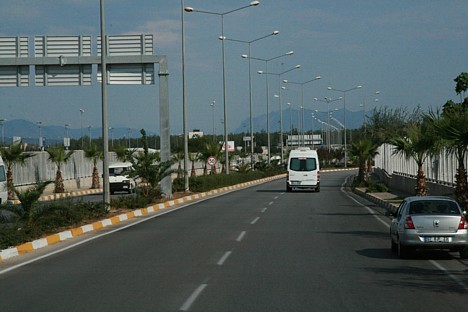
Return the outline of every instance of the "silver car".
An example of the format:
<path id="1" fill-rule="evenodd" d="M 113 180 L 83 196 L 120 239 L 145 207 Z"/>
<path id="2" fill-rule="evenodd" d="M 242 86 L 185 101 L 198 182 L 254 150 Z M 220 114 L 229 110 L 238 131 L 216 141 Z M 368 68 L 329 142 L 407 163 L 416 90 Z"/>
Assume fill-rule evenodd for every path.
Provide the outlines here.
<path id="1" fill-rule="evenodd" d="M 406 197 L 398 208 L 395 214 L 390 227 L 391 241 L 391 247 L 392 251 L 397 252 L 400 258 L 406 258 L 413 249 L 448 249 L 452 251 L 458 251 L 462 259 L 468 259 L 468 225 L 466 213 L 461 211 L 460 207 L 456 201 L 447 197 L 425 196 Z"/>

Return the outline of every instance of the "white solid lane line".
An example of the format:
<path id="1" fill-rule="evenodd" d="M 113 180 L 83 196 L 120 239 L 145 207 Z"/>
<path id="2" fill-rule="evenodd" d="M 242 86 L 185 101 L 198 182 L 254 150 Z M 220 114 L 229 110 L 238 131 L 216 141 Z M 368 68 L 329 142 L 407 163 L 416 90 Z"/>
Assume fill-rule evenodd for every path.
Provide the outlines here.
<path id="1" fill-rule="evenodd" d="M 182 306 L 180 309 L 180 311 L 188 311 L 193 304 L 203 291 L 208 285 L 206 284 L 201 284 L 191 295 Z"/>

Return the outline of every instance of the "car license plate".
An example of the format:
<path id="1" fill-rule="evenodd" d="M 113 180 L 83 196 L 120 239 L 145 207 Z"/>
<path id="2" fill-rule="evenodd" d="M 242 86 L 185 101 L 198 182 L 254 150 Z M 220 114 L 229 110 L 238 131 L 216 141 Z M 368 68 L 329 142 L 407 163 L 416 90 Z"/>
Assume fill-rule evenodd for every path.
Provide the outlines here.
<path id="1" fill-rule="evenodd" d="M 451 237 L 440 237 L 426 236 L 425 238 L 424 236 L 424 241 L 430 243 L 434 242 L 439 243 L 447 243 L 451 242 Z"/>
<path id="2" fill-rule="evenodd" d="M 291 185 L 300 185 L 300 181 L 291 181 Z"/>

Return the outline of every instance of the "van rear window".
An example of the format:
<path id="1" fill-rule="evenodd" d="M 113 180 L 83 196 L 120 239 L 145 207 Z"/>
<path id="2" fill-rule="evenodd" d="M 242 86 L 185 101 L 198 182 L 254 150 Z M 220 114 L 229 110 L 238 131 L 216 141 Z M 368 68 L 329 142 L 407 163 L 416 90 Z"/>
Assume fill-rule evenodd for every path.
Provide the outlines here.
<path id="1" fill-rule="evenodd" d="M 299 171 L 310 171 L 317 170 L 316 158 L 291 158 L 290 163 L 290 170 Z"/>

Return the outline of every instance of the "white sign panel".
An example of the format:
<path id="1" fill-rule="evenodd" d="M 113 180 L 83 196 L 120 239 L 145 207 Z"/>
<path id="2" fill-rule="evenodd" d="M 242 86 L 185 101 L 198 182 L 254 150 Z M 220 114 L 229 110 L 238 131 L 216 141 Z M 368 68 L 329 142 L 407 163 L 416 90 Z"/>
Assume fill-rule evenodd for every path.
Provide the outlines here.
<path id="1" fill-rule="evenodd" d="M 228 141 L 228 152 L 234 152 L 235 150 L 235 146 L 234 141 Z M 225 151 L 225 142 L 223 142 L 222 149 L 222 151 Z"/>

